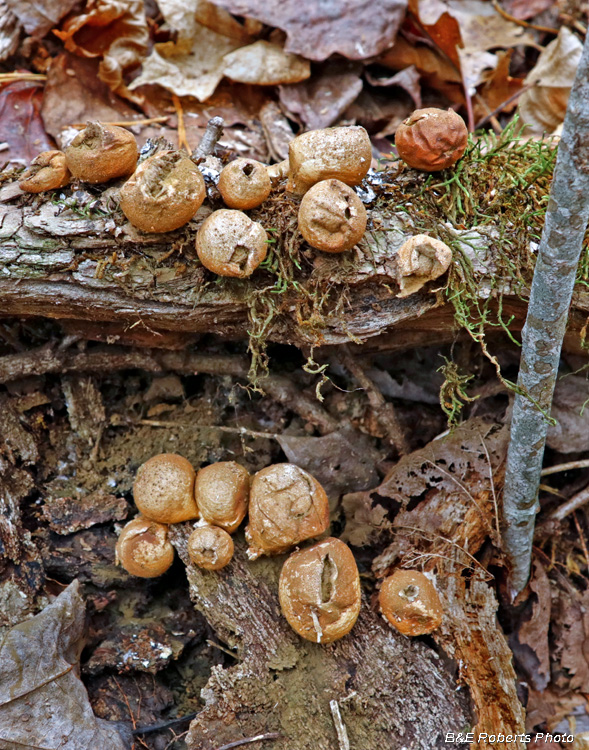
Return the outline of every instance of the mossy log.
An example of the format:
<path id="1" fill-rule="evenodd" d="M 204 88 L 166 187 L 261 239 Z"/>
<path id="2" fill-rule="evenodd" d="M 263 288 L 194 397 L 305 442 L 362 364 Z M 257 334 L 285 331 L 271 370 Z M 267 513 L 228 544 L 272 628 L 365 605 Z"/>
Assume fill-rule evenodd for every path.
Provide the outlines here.
<path id="1" fill-rule="evenodd" d="M 192 222 L 180 230 L 155 236 L 133 229 L 116 206 L 116 187 L 98 196 L 78 191 L 79 203 L 69 208 L 45 195 L 24 198 L 13 182 L 0 190 L 0 316 L 42 317 L 60 320 L 67 331 L 92 339 L 178 349 L 201 334 L 212 332 L 229 338 L 245 338 L 252 329 L 252 308 L 263 299 L 272 306 L 272 323 L 264 329 L 264 339 L 303 347 L 367 342 L 370 347 L 400 349 L 454 339 L 456 332 L 454 307 L 446 301 L 444 277 L 407 298 L 399 298 L 395 254 L 404 240 L 417 232 L 406 213 L 394 213 L 383 200 L 369 209 L 368 231 L 359 246 L 341 256 L 330 256 L 306 249 L 301 252 L 301 284 L 276 285 L 276 276 L 260 268 L 250 280 L 216 279 L 199 264 L 194 248 L 194 234 L 211 209 L 203 207 Z M 502 293 L 502 316 L 516 332 L 525 318 L 525 292 L 514 295 L 509 277 L 497 283 L 498 269 L 494 259 L 497 234 L 487 228 L 459 230 L 444 228 L 453 235 L 453 252 L 467 258 L 481 300 Z M 267 227 L 282 219 L 278 229 L 291 237 L 296 229 L 296 205 L 278 195 L 269 214 L 257 216 Z M 589 293 L 581 291 L 575 297 L 567 348 L 579 350 L 579 334 L 589 310 Z M 309 299 L 324 295 L 320 313 Z"/>

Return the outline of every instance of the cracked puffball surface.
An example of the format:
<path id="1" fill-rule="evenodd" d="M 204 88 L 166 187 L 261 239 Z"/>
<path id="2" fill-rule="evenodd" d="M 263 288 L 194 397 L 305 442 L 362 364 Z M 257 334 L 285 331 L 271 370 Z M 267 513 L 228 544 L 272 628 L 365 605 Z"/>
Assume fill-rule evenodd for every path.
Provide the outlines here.
<path id="1" fill-rule="evenodd" d="M 231 461 L 214 463 L 199 470 L 196 476 L 194 493 L 199 513 L 202 519 L 213 525 L 218 526 L 231 534 L 237 529 L 247 512 L 249 496 L 250 477 L 248 471 L 238 463 Z"/>
<path id="2" fill-rule="evenodd" d="M 336 253 L 344 252 L 355 246 L 362 238 L 366 229 L 367 219 L 366 209 L 353 189 L 336 178 L 319 182 L 309 189 L 301 201 L 298 216 L 298 228 L 305 240 L 310 246 L 325 252 Z"/>
<path id="3" fill-rule="evenodd" d="M 198 518 L 198 511 L 194 496 L 195 472 L 189 461 L 178 454 L 158 454 L 139 467 L 133 487 L 133 497 L 138 510 L 147 518 L 165 524 L 175 523 Z"/>
<path id="4" fill-rule="evenodd" d="M 198 168 L 191 159 L 179 152 L 173 151 L 161 151 L 148 158 L 138 166 L 135 172 L 123 186 L 120 192 L 120 206 L 127 219 L 136 227 L 144 231 L 158 233 L 171 231 L 182 226 L 192 219 L 204 201 L 207 193 L 203 177 Z"/>
<path id="5" fill-rule="evenodd" d="M 318 481 L 307 472 L 292 464 L 283 463 L 270 466 L 254 475 L 250 489 L 249 522 L 245 532 L 249 547 L 247 552 L 249 559 L 255 559 L 261 555 L 275 555 L 287 551 L 300 542 L 324 533 L 329 526 L 329 509 L 327 495 Z"/>
<path id="6" fill-rule="evenodd" d="M 382 613 L 388 621 L 392 625 L 404 635 L 416 636 L 426 634 L 437 628 L 442 622 L 443 610 L 438 594 L 432 582 L 423 573 L 416 571 L 399 569 L 390 576 L 384 579 L 379 594 L 379 602 Z"/>
<path id="7" fill-rule="evenodd" d="M 293 553 L 285 562 L 279 579 L 279 598 L 282 611 L 290 625 L 297 633 L 307 640 L 323 644 L 332 642 L 349 633 L 356 621 L 360 611 L 361 597 L 359 574 L 353 554 L 347 545 L 337 538 L 328 538 L 307 548 Z"/>
<path id="8" fill-rule="evenodd" d="M 234 549 L 234 544 L 230 535 L 222 528 L 210 525 L 204 525 L 195 527 L 188 539 L 187 549 L 191 562 L 195 565 L 207 570 L 218 570 L 226 566 L 233 557 Z"/>
<path id="9" fill-rule="evenodd" d="M 65 150 L 67 165 L 71 173 L 74 177 L 83 181 L 95 184 L 131 174 L 134 170 L 138 159 L 138 151 L 136 142 L 132 133 L 124 128 L 95 122 L 89 122 L 84 130 L 79 133 Z"/>
<path id="10" fill-rule="evenodd" d="M 401 290 L 396 297 L 406 297 L 420 290 L 426 283 L 439 277 L 448 270 L 452 259 L 452 252 L 449 246 L 443 242 L 425 235 L 416 235 L 405 242 L 399 249 L 396 254 L 398 281 Z"/>
<path id="11" fill-rule="evenodd" d="M 196 250 L 199 258 L 205 268 L 221 276 L 243 278 L 249 277 L 266 257 L 268 245 L 268 236 L 263 227 L 239 210 L 221 209 L 214 212 L 205 219 L 196 236 Z"/>
<path id="12" fill-rule="evenodd" d="M 298 195 L 302 195 L 317 182 L 333 178 L 337 179 L 351 186 L 360 184 L 370 168 L 372 157 L 372 146 L 367 132 L 362 126 L 349 126 L 310 131 L 294 138 L 289 145 L 289 181 L 286 189 Z"/>
<path id="13" fill-rule="evenodd" d="M 139 517 L 131 521 L 124 526 L 117 541 L 115 550 L 116 556 L 116 563 L 121 565 L 132 575 L 145 578 L 158 577 L 167 571 L 174 561 L 174 549 L 167 536 L 167 526 L 145 518 Z"/>
<path id="14" fill-rule="evenodd" d="M 399 157 L 410 166 L 423 171 L 434 172 L 450 167 L 460 159 L 466 149 L 468 141 L 468 130 L 464 121 L 453 109 L 445 110 L 434 108 L 426 108 L 414 111 L 398 128 L 395 135 L 395 144 Z"/>
<path id="15" fill-rule="evenodd" d="M 38 193 L 66 186 L 72 177 L 67 166 L 65 154 L 57 150 L 43 152 L 37 155 L 19 179 L 19 187 L 23 192 Z"/>

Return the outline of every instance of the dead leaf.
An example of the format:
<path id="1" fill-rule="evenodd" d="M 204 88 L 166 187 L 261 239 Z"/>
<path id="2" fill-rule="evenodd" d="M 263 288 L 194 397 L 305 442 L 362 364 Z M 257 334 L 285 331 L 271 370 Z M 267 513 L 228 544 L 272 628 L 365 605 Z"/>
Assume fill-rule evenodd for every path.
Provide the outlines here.
<path id="1" fill-rule="evenodd" d="M 237 82 L 261 85 L 270 85 L 295 83 L 309 78 L 311 73 L 309 61 L 297 55 L 285 52 L 280 46 L 263 40 L 259 40 L 253 44 L 242 47 L 225 55 L 225 62 L 224 73 L 227 78 Z"/>
<path id="2" fill-rule="evenodd" d="M 497 67 L 487 78 L 480 92 L 480 94 L 487 107 L 480 106 L 475 100 L 475 117 L 479 119 L 494 111 L 521 90 L 525 81 L 521 78 L 509 76 L 509 69 L 513 50 L 497 53 L 498 60 Z M 510 112 L 518 105 L 515 99 L 503 107 L 501 111 Z"/>
<path id="3" fill-rule="evenodd" d="M 375 3 L 370 0 L 323 0 L 319 4 L 313 0 L 285 0 L 270 3 L 266 0 L 214 0 L 214 4 L 224 8 L 234 15 L 251 17 L 271 26 L 280 28 L 287 33 L 286 51 L 298 54 L 310 60 L 321 61 L 338 52 L 349 59 L 362 59 L 379 54 L 393 43 L 405 12 L 406 0 L 385 0 Z"/>
<path id="4" fill-rule="evenodd" d="M 124 72 L 136 66 L 143 60 L 148 48 L 149 36 L 144 9 L 143 0 L 89 0 L 83 13 L 69 17 L 65 22 L 62 29 L 53 31 L 64 42 L 66 50 L 83 57 L 101 58 L 98 73 L 99 78 L 108 85 L 111 90 L 126 98 L 132 98 L 123 81 Z"/>
<path id="5" fill-rule="evenodd" d="M 373 76 L 367 71 L 366 78 L 367 82 L 374 86 L 381 87 L 397 86 L 405 90 L 412 98 L 416 108 L 421 108 L 421 98 L 420 75 L 415 66 L 412 65 L 387 78 L 377 78 Z"/>
<path id="6" fill-rule="evenodd" d="M 38 154 L 46 150 L 54 149 L 54 144 L 47 135 L 41 115 L 41 105 L 43 94 L 43 88 L 35 82 L 16 81 L 0 87 L 0 142 L 6 142 L 9 148 L 1 153 L 3 160 L 26 165 Z"/>
<path id="7" fill-rule="evenodd" d="M 522 623 L 517 632 L 517 637 L 520 644 L 524 644 L 530 648 L 537 658 L 537 674 L 534 680 L 534 688 L 539 689 L 544 689 L 550 680 L 550 667 L 548 635 L 549 631 L 551 611 L 551 591 L 550 582 L 544 568 L 538 560 L 534 560 L 532 577 L 530 583 L 530 587 L 536 596 L 532 606 L 531 617 Z"/>
<path id="8" fill-rule="evenodd" d="M 93 714 L 85 688 L 76 673 L 82 646 L 85 612 L 79 582 L 75 581 L 39 614 L 9 630 L 0 646 L 0 746 L 9 750 L 16 748 L 42 748 L 46 750 L 95 750 L 100 747 L 116 750 L 126 750 L 130 743 L 128 735 L 123 739 L 123 729 L 112 723 L 99 719 Z"/>
<path id="9" fill-rule="evenodd" d="M 589 692 L 589 589 L 582 594 L 574 595 L 561 590 L 557 607 L 552 618 L 552 633 L 555 645 L 552 656 L 556 664 L 553 673 L 553 685 L 561 689 L 578 690 L 584 693 Z"/>
<path id="10" fill-rule="evenodd" d="M 21 26 L 16 16 L 8 7 L 3 0 L 0 0 L 0 61 L 4 61 L 16 52 L 18 48 L 21 31 Z"/>
<path id="11" fill-rule="evenodd" d="M 519 113 L 523 124 L 527 126 L 525 133 L 533 135 L 551 134 L 563 122 L 570 92 L 582 52 L 582 43 L 571 30 L 564 26 L 558 32 L 558 37 L 549 44 L 541 54 L 535 66 L 525 78 L 524 84 L 535 84 L 534 87 L 524 93 L 519 100 Z"/>
<path id="12" fill-rule="evenodd" d="M 589 450 L 589 408 L 587 408 L 587 402 L 589 398 L 589 381 L 586 377 L 569 375 L 558 381 L 555 389 L 551 414 L 558 424 L 548 426 L 547 439 L 547 445 L 554 450 L 564 453 L 583 452 Z"/>
<path id="13" fill-rule="evenodd" d="M 294 134 L 288 120 L 285 116 L 276 102 L 271 100 L 266 103 L 260 108 L 258 116 L 264 132 L 270 155 L 274 161 L 279 162 L 288 158 L 289 145 L 290 141 L 294 138 Z"/>
<path id="14" fill-rule="evenodd" d="M 284 85 L 279 88 L 280 101 L 288 112 L 298 115 L 307 128 L 311 130 L 325 128 L 336 122 L 347 108 L 357 97 L 362 90 L 363 85 L 361 79 L 362 66 L 357 63 L 339 60 L 327 62 L 314 71 L 312 78 L 306 82 L 293 85 Z"/>
<path id="15" fill-rule="evenodd" d="M 223 36 L 231 38 L 244 44 L 249 44 L 252 40 L 247 29 L 228 13 L 207 0 L 158 0 L 158 6 L 167 23 L 177 34 L 176 45 L 187 53 L 191 48 L 199 26 L 204 26 Z"/>
<path id="16" fill-rule="evenodd" d="M 555 4 L 555 0 L 503 0 L 502 5 L 505 11 L 510 15 L 520 20 L 526 20 L 534 17 L 548 9 Z"/>
<path id="17" fill-rule="evenodd" d="M 77 0 L 37 0 L 33 3 L 28 0 L 3 0 L 3 4 L 9 7 L 22 24 L 27 34 L 40 39 L 46 35 L 76 5 Z"/>

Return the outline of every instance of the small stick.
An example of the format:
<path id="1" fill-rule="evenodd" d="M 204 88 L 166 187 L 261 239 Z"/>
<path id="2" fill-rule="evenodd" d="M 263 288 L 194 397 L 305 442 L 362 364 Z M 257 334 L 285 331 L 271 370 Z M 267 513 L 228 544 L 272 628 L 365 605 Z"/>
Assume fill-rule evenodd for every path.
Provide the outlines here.
<path id="1" fill-rule="evenodd" d="M 549 517 L 552 520 L 562 521 L 565 517 L 569 515 L 589 501 L 589 485 L 578 493 L 574 495 L 566 502 L 561 505 L 552 512 Z"/>
<path id="2" fill-rule="evenodd" d="M 546 468 L 541 471 L 541 476 L 545 476 L 570 470 L 577 469 L 589 468 L 589 459 L 584 459 L 582 460 L 574 461 L 561 464 Z"/>
<path id="3" fill-rule="evenodd" d="M 342 719 L 339 706 L 337 700 L 330 700 L 330 707 L 338 739 L 340 750 L 350 750 L 350 745 L 346 727 Z"/>
<path id="4" fill-rule="evenodd" d="M 16 72 L 9 72 L 7 73 L 0 73 L 0 84 L 8 82 L 19 81 L 42 82 L 48 79 L 46 74 L 38 74 L 23 72 L 22 73 Z"/>
<path id="5" fill-rule="evenodd" d="M 275 731 L 271 733 L 263 734 L 229 743 L 217 748 L 217 750 L 230 750 L 233 748 L 252 743 L 260 741 L 264 741 L 272 739 L 280 739 L 281 735 Z"/>
<path id="6" fill-rule="evenodd" d="M 524 93 L 534 87 L 537 83 L 533 83 L 524 86 L 505 100 L 491 112 L 484 117 L 475 125 L 475 129 L 478 129 L 487 123 L 492 118 L 498 114 L 509 104 L 520 97 Z"/>
<path id="7" fill-rule="evenodd" d="M 518 18 L 510 14 L 502 8 L 498 1 L 499 0 L 492 0 L 493 7 L 504 19 L 523 27 L 528 28 L 546 33 L 557 35 L 559 30 L 554 28 L 533 24 Z"/>
<path id="8" fill-rule="evenodd" d="M 223 118 L 217 116 L 209 120 L 202 138 L 197 148 L 193 153 L 191 158 L 197 163 L 204 159 L 208 155 L 212 154 L 217 143 L 222 136 L 224 123 Z"/>
<path id="9" fill-rule="evenodd" d="M 133 735 L 145 734 L 158 732 L 172 727 L 178 724 L 190 721 L 196 717 L 199 713 L 194 713 L 157 724 L 137 728 L 132 731 Z"/>
<path id="10" fill-rule="evenodd" d="M 179 98 L 175 93 L 171 96 L 176 113 L 178 122 L 178 149 L 184 148 L 190 155 L 191 149 L 187 140 L 184 122 L 184 115 L 182 105 Z"/>
<path id="11" fill-rule="evenodd" d="M 123 127 L 130 127 L 136 125 L 145 125 L 162 122 L 166 122 L 169 118 L 168 116 L 159 116 L 152 118 L 144 118 L 135 120 L 119 121 L 104 122 L 103 125 L 107 125 Z M 87 123 L 75 123 L 70 125 L 70 127 L 81 129 L 85 128 Z"/>
<path id="12" fill-rule="evenodd" d="M 589 551 L 586 544 L 585 538 L 579 522 L 576 511 L 573 515 L 574 522 L 579 535 L 585 558 L 585 563 L 589 568 Z"/>

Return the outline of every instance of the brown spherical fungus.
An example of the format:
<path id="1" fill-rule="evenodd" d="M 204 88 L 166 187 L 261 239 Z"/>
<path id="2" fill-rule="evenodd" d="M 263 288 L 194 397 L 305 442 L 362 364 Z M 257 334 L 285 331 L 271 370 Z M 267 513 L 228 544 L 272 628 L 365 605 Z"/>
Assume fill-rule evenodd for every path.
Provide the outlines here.
<path id="1" fill-rule="evenodd" d="M 303 540 L 315 537 L 325 532 L 329 524 L 329 508 L 327 495 L 319 482 L 306 471 L 292 464 L 284 463 L 270 466 L 257 473 L 253 478 L 250 491 L 249 522 L 246 531 L 246 539 L 249 545 L 247 554 L 250 559 L 255 559 L 261 555 L 273 555 L 285 552 Z"/>
<path id="2" fill-rule="evenodd" d="M 234 544 L 232 538 L 224 529 L 214 526 L 197 526 L 189 536 L 187 548 L 190 559 L 193 564 L 207 570 L 218 570 L 226 566 L 232 558 L 234 550 Z"/>
<path id="3" fill-rule="evenodd" d="M 270 194 L 272 185 L 267 167 L 261 163 L 252 159 L 238 158 L 225 166 L 220 174 L 217 186 L 226 205 L 230 208 L 244 210 L 255 208 L 265 201 Z"/>
<path id="4" fill-rule="evenodd" d="M 418 571 L 399 569 L 383 581 L 379 595 L 379 601 L 381 610 L 386 619 L 398 630 L 405 635 L 415 636 L 429 633 L 435 629 L 441 624 L 443 612 L 439 597 L 433 584 L 424 574 Z"/>
<path id="5" fill-rule="evenodd" d="M 198 256 L 205 268 L 221 276 L 241 278 L 249 277 L 266 257 L 268 237 L 261 224 L 254 221 L 241 211 L 225 209 L 219 209 L 206 218 L 196 236 L 196 249 Z"/>
<path id="6" fill-rule="evenodd" d="M 65 154 L 57 150 L 43 152 L 37 155 L 19 179 L 19 188 L 25 192 L 38 193 L 66 186 L 72 177 L 67 166 Z"/>
<path id="7" fill-rule="evenodd" d="M 159 454 L 151 458 L 138 469 L 133 488 L 133 494 L 136 506 L 146 518 L 162 523 L 170 524 L 198 518 L 198 512 L 194 496 L 195 471 L 190 463 L 180 455 L 172 454 Z"/>
<path id="8" fill-rule="evenodd" d="M 157 577 L 166 572 L 173 563 L 174 555 L 174 550 L 167 536 L 167 526 L 139 516 L 126 524 L 122 530 L 116 544 L 116 562 L 121 565 L 132 575 L 145 578 Z"/>
<path id="9" fill-rule="evenodd" d="M 399 157 L 410 166 L 423 171 L 434 172 L 450 167 L 462 157 L 468 143 L 468 130 L 462 118 L 451 109 L 445 110 L 434 108 L 418 109 L 398 127 L 395 136 L 395 144 Z"/>
<path id="10" fill-rule="evenodd" d="M 289 143 L 289 180 L 287 189 L 298 195 L 302 195 L 313 185 L 320 181 L 335 178 L 351 186 L 360 184 L 370 168 L 372 156 L 372 149 L 370 140 L 366 130 L 359 126 L 349 126 L 310 131 L 296 137 Z"/>
<path id="11" fill-rule="evenodd" d="M 452 262 L 452 249 L 443 242 L 427 235 L 420 234 L 409 238 L 399 249 L 396 256 L 397 266 L 397 276 L 401 291 L 396 297 L 406 297 L 420 290 L 428 281 L 436 279 L 446 272 Z"/>
<path id="12" fill-rule="evenodd" d="M 182 226 L 192 219 L 202 204 L 206 196 L 206 189 L 203 177 L 195 163 L 188 156 L 176 151 L 161 151 L 143 161 L 120 190 L 120 206 L 128 220 L 135 226 L 143 231 L 157 233 L 172 231 Z"/>
<path id="13" fill-rule="evenodd" d="M 364 234 L 367 222 L 367 214 L 364 206 L 354 190 L 339 180 L 332 179 L 319 182 L 308 190 L 301 201 L 298 217 L 298 229 L 309 245 L 324 252 L 339 253 L 349 250 L 358 243 Z"/>
<path id="14" fill-rule="evenodd" d="M 359 575 L 353 554 L 344 542 L 335 538 L 328 538 L 307 548 L 293 553 L 285 562 L 279 579 L 279 598 L 282 611 L 290 625 L 297 633 L 307 640 L 323 644 L 332 642 L 348 634 L 357 620 L 361 604 L 361 593 Z"/>
<path id="15" fill-rule="evenodd" d="M 250 478 L 248 471 L 238 463 L 231 461 L 214 463 L 199 470 L 196 476 L 195 487 L 195 497 L 200 517 L 212 525 L 220 527 L 229 533 L 233 533 L 239 526 L 246 514 L 248 505 Z"/>
<path id="16" fill-rule="evenodd" d="M 104 125 L 98 122 L 89 122 L 84 130 L 79 133 L 65 150 L 67 165 L 72 175 L 80 180 L 91 183 L 100 183 L 131 174 L 134 170 L 137 162 L 138 156 L 137 144 L 132 133 L 121 127 L 109 125 Z"/>

